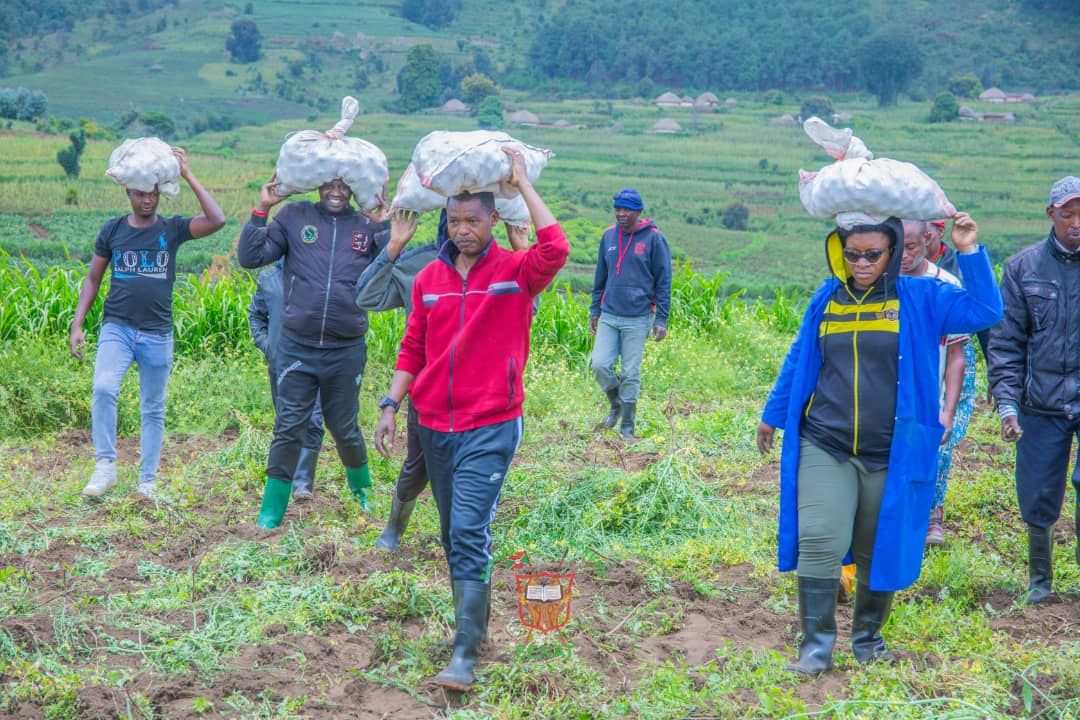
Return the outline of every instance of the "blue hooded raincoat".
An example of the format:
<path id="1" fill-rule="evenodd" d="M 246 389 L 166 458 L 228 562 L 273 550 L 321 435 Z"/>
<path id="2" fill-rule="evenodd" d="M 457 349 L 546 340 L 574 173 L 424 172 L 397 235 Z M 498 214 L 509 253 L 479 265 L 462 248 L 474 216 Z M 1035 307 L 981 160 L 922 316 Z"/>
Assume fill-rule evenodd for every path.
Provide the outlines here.
<path id="1" fill-rule="evenodd" d="M 885 487 L 878 519 L 869 584 L 873 591 L 896 591 L 912 585 L 920 575 L 927 526 L 933 500 L 937 453 L 944 429 L 939 421 L 939 392 L 924 389 L 938 387 L 940 337 L 949 334 L 973 333 L 996 324 L 1002 316 L 1002 300 L 986 250 L 980 245 L 975 253 L 957 255 L 965 283 L 964 289 L 931 278 L 897 277 L 895 286 L 900 303 L 896 411 Z M 797 485 L 800 448 L 800 425 L 806 404 L 814 390 L 822 360 L 817 333 L 830 297 L 849 276 L 838 232 L 834 230 L 826 240 L 827 257 L 833 277 L 825 281 L 810 301 L 796 339 L 786 357 L 762 415 L 762 423 L 784 430 L 781 456 L 778 561 L 779 571 L 795 571 L 799 556 L 798 539 Z"/>

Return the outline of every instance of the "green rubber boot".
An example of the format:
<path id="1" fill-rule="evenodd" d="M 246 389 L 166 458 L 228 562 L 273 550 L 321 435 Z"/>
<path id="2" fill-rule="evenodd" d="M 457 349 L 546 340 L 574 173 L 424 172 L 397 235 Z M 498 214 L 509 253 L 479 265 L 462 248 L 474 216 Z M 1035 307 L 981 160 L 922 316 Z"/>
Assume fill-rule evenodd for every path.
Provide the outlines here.
<path id="1" fill-rule="evenodd" d="M 346 479 L 350 490 L 359 503 L 363 512 L 368 512 L 369 508 L 368 506 L 367 491 L 372 485 L 370 477 L 369 466 L 365 464 L 356 468 L 346 468 Z"/>
<path id="2" fill-rule="evenodd" d="M 257 520 L 257 527 L 265 529 L 277 528 L 281 523 L 289 503 L 291 492 L 291 482 L 267 477 L 261 508 Z"/>

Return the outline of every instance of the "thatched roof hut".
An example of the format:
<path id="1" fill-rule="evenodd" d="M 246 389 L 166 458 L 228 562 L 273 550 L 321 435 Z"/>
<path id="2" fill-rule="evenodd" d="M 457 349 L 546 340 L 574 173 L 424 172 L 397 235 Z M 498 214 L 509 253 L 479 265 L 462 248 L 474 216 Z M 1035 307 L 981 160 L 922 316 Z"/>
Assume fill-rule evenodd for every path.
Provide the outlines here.
<path id="1" fill-rule="evenodd" d="M 440 108 L 441 112 L 452 113 L 466 113 L 469 109 L 463 102 L 456 98 L 453 98 L 444 103 Z"/>
<path id="2" fill-rule="evenodd" d="M 674 120 L 670 118 L 662 118 L 653 125 L 650 132 L 657 133 L 679 133 L 683 132 L 682 127 Z"/>
<path id="3" fill-rule="evenodd" d="M 681 100 L 678 96 L 671 92 L 666 92 L 655 99 L 655 104 L 660 107 L 675 107 L 681 105 Z"/>
<path id="4" fill-rule="evenodd" d="M 519 110 L 511 114 L 509 121 L 516 125 L 538 125 L 540 122 L 538 116 L 531 112 L 526 110 Z"/>
<path id="5" fill-rule="evenodd" d="M 798 127 L 800 124 L 791 114 L 785 114 L 775 118 L 771 119 L 769 123 L 784 126 Z"/>

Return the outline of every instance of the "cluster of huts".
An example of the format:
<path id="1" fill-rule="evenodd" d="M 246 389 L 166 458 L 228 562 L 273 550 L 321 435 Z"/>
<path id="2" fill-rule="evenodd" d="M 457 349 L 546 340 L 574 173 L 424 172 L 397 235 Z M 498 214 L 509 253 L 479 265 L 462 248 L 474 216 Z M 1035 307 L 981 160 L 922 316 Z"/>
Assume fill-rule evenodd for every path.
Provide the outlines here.
<path id="1" fill-rule="evenodd" d="M 659 108 L 688 108 L 698 112 L 713 112 L 722 106 L 733 107 L 739 103 L 731 96 L 722 101 L 714 93 L 705 92 L 696 97 L 678 95 L 672 92 L 664 92 L 652 102 Z M 548 121 L 527 110 L 520 109 L 510 113 L 507 119 L 509 123 L 518 126 L 540 126 L 560 128 L 570 128 L 577 127 L 564 120 Z M 1009 94 L 994 86 L 980 94 L 979 101 L 987 103 L 1033 103 L 1037 100 L 1031 93 Z M 969 120 L 1011 122 L 1016 120 L 1015 114 L 1010 112 L 988 112 L 976 111 L 965 105 L 959 108 L 959 118 Z M 651 128 L 649 132 L 661 134 L 681 133 L 684 129 L 677 121 L 669 117 L 659 119 Z M 460 100 L 455 98 L 447 101 L 439 108 L 442 112 L 453 114 L 465 114 L 471 110 Z M 799 118 L 787 114 L 771 119 L 773 124 L 797 127 L 801 124 Z M 831 117 L 833 124 L 851 122 L 852 116 L 846 113 L 837 113 Z M 639 98 L 632 103 L 645 106 L 646 100 Z"/>
<path id="2" fill-rule="evenodd" d="M 509 123 L 519 126 L 542 126 L 560 128 L 571 128 L 575 126 L 563 119 L 552 121 L 543 120 L 531 111 L 520 109 L 509 114 L 506 119 Z M 452 114 L 466 114 L 471 111 L 463 102 L 456 98 L 447 101 L 438 109 L 442 112 Z"/>
<path id="3" fill-rule="evenodd" d="M 987 89 L 979 95 L 979 101 L 986 103 L 997 104 L 1036 103 L 1037 99 L 1032 93 L 1007 93 L 996 87 L 992 87 Z M 998 112 L 988 112 L 975 110 L 967 106 L 960 106 L 958 116 L 961 120 L 976 121 L 1015 122 L 1016 118 L 1015 113 L 1006 111 Z"/>

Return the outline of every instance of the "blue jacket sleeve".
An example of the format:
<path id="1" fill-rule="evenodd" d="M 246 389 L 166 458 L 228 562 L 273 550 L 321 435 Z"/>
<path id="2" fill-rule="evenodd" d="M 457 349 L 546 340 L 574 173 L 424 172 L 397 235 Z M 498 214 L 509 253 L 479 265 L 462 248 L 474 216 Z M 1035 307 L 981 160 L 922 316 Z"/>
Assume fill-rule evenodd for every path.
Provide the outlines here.
<path id="1" fill-rule="evenodd" d="M 598 252 L 598 258 L 594 276 L 594 282 L 591 296 L 590 317 L 598 317 L 601 313 L 601 302 L 606 284 L 607 276 L 605 245 L 605 239 L 602 235 Z"/>
<path id="2" fill-rule="evenodd" d="M 770 393 L 762 413 L 761 421 L 775 428 L 785 428 L 792 384 L 800 357 L 804 340 L 804 334 L 801 330 L 789 349 L 776 381 Z"/>
<path id="3" fill-rule="evenodd" d="M 658 241 L 654 247 L 654 251 L 652 255 L 652 273 L 654 280 L 653 295 L 656 307 L 655 324 L 666 327 L 670 311 L 672 280 L 672 266 L 670 248 L 665 238 L 661 233 L 657 232 Z"/>
<path id="4" fill-rule="evenodd" d="M 965 282 L 964 289 L 940 282 L 935 286 L 945 301 L 934 304 L 945 309 L 941 330 L 941 335 L 972 333 L 994 326 L 1001 320 L 1003 313 L 1002 299 L 986 249 L 980 245 L 976 253 L 957 254 L 958 263 Z"/>
<path id="5" fill-rule="evenodd" d="M 800 365 L 804 360 L 807 343 L 816 342 L 819 311 L 835 288 L 835 281 L 827 281 L 814 294 L 807 306 L 796 338 L 789 349 L 777 379 L 770 393 L 762 414 L 761 421 L 775 428 L 785 428 L 793 384 Z"/>

